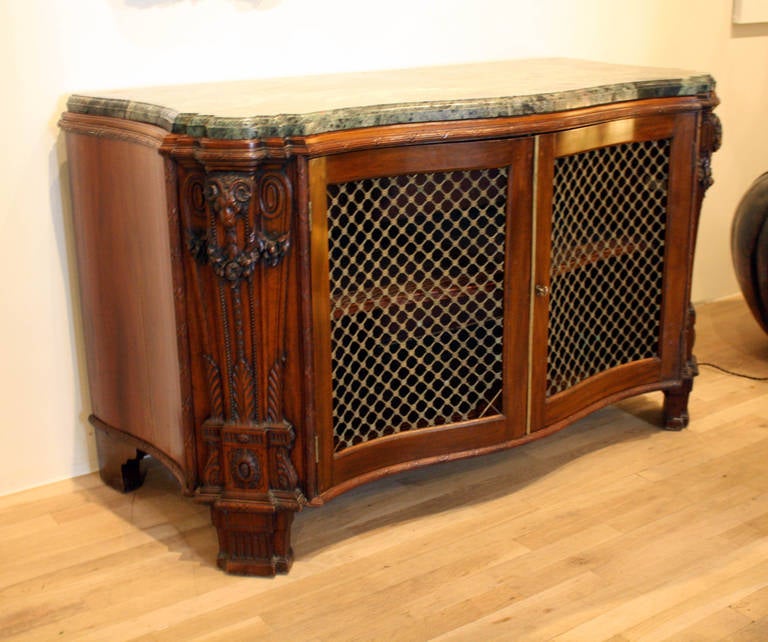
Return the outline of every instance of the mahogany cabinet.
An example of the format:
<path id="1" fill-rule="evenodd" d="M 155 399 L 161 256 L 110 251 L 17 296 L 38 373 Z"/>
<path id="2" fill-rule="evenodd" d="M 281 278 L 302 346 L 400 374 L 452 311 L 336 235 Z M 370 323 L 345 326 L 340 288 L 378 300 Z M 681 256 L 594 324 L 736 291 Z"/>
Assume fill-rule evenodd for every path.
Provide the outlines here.
<path id="1" fill-rule="evenodd" d="M 229 572 L 262 575 L 287 571 L 292 561 L 290 528 L 294 513 L 307 504 L 317 505 L 362 482 L 411 467 L 515 446 L 551 433 L 607 403 L 651 390 L 663 390 L 665 426 L 684 428 L 695 366 L 690 281 L 701 198 L 711 181 L 709 160 L 720 139 L 712 78 L 685 72 L 556 60 L 525 61 L 391 72 L 141 90 L 71 97 L 60 124 L 66 135 L 90 386 L 101 471 L 106 482 L 127 491 L 139 484 L 138 460 L 148 453 L 172 469 L 187 493 L 210 504 L 220 543 L 219 565 Z"/>

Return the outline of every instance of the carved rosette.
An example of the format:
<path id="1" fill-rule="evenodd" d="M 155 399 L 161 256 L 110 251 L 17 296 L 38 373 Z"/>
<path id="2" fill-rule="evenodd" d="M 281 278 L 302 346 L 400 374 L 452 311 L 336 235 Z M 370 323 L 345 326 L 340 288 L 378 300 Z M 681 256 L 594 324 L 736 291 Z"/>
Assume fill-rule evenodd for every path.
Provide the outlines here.
<path id="1" fill-rule="evenodd" d="M 242 488 L 253 489 L 258 488 L 261 481 L 262 471 L 257 457 L 254 452 L 244 449 L 237 449 L 230 451 L 229 456 L 230 471 L 234 486 Z"/>
<path id="2" fill-rule="evenodd" d="M 225 425 L 221 428 L 222 448 L 227 466 L 225 473 L 225 488 L 230 490 L 245 491 L 241 496 L 246 497 L 256 490 L 257 496 L 269 495 L 271 502 L 274 498 L 274 493 L 293 492 L 297 488 L 298 477 L 290 456 L 295 437 L 295 432 L 289 423 L 255 427 Z"/>

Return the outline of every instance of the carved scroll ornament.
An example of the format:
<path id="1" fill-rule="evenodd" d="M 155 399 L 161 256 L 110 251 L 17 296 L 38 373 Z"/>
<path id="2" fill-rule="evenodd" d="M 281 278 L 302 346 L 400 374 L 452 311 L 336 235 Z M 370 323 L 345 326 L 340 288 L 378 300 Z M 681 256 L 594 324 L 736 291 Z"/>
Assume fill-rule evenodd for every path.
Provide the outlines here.
<path id="1" fill-rule="evenodd" d="M 711 160 L 711 155 L 721 147 L 722 143 L 722 125 L 720 119 L 714 112 L 709 111 L 705 112 L 702 130 L 702 148 L 697 164 L 697 178 L 704 193 L 714 182 L 712 175 Z"/>

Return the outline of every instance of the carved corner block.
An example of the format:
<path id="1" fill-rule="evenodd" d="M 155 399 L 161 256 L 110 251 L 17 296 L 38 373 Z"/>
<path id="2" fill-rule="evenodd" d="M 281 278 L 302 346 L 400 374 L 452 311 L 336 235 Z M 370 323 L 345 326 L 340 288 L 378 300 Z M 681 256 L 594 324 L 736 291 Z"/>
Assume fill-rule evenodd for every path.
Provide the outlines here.
<path id="1" fill-rule="evenodd" d="M 236 495 L 245 498 L 252 496 L 260 498 L 269 496 L 272 503 L 280 508 L 283 504 L 292 509 L 300 507 L 302 495 L 298 488 L 298 476 L 290 456 L 295 436 L 294 428 L 289 424 L 284 422 L 278 424 L 222 425 L 220 429 L 221 443 L 221 465 L 226 496 Z"/>
<path id="2" fill-rule="evenodd" d="M 290 542 L 290 530 L 294 513 L 303 506 L 303 495 L 297 487 L 298 478 L 290 458 L 290 451 L 294 438 L 293 428 L 289 424 L 261 425 L 226 425 L 221 427 L 221 446 L 225 491 L 212 505 L 212 517 L 218 533 L 220 549 L 218 561 L 220 567 L 230 573 L 257 575 L 271 575 L 288 571 L 293 558 Z"/>
<path id="3" fill-rule="evenodd" d="M 218 464 L 223 488 L 212 504 L 212 520 L 217 530 L 220 550 L 218 561 L 220 567 L 230 573 L 268 576 L 289 571 L 293 556 L 290 543 L 290 532 L 293 516 L 306 502 L 298 484 L 298 476 L 291 459 L 294 431 L 288 423 L 275 424 L 224 424 L 218 427 L 220 442 Z"/>
<path id="4" fill-rule="evenodd" d="M 187 158 L 179 190 L 187 254 L 187 269 L 196 297 L 197 370 L 201 388 L 207 391 L 208 418 L 198 428 L 200 499 L 210 502 L 220 545 L 219 566 L 231 573 L 270 575 L 287 571 L 291 564 L 290 531 L 293 515 L 305 502 L 291 455 L 296 433 L 284 417 L 285 331 L 292 216 L 294 209 L 289 162 L 270 160 L 228 166 L 223 156 L 212 165 Z"/>
<path id="5" fill-rule="evenodd" d="M 238 426 L 224 425 L 221 430 L 221 448 L 225 488 L 229 493 L 235 492 L 243 496 L 250 494 L 265 495 L 269 490 L 267 441 L 264 429 L 251 426 Z"/>
<path id="6" fill-rule="evenodd" d="M 269 502 L 218 499 L 212 506 L 212 521 L 217 530 L 219 545 L 218 566 L 227 572 L 235 574 L 269 576 L 288 572 L 293 562 L 293 553 L 290 543 L 290 529 L 294 514 L 293 510 L 281 510 Z"/>

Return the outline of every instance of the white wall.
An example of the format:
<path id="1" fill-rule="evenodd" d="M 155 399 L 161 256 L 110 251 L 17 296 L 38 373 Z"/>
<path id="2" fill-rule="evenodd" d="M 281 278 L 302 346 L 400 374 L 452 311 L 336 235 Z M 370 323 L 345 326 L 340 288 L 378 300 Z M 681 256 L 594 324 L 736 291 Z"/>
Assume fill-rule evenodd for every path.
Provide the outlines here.
<path id="1" fill-rule="evenodd" d="M 768 169 L 768 24 L 731 28 L 731 0 L 389 0 L 385 3 L 361 0 L 0 0 L 0 71 L 3 147 L 0 156 L 0 293 L 0 494 L 87 472 L 95 466 L 86 389 L 68 208 L 59 170 L 63 160 L 56 124 L 68 93 L 79 90 L 248 77 L 396 67 L 534 56 L 570 56 L 636 64 L 683 67 L 712 72 L 718 80 L 726 142 L 713 163 L 717 183 L 709 192 L 704 209 L 693 299 L 711 299 L 736 291 L 728 249 L 729 224 L 736 202 L 754 178 Z"/>

